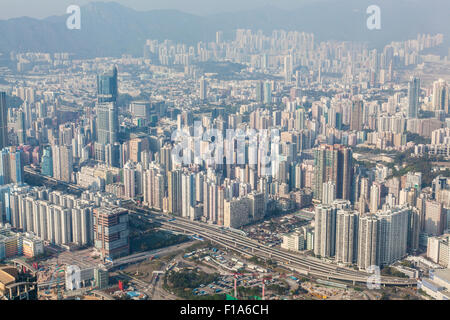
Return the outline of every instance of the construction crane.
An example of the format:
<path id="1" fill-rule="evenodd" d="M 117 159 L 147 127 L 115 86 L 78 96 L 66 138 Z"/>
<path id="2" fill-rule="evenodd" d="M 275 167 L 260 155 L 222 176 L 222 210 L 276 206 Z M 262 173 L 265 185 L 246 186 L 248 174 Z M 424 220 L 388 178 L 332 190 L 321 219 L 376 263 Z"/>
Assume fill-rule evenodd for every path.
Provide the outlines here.
<path id="1" fill-rule="evenodd" d="M 237 280 L 238 276 L 242 276 L 244 274 L 240 273 L 233 273 L 234 279 L 234 295 L 236 299 L 237 297 Z"/>
<path id="2" fill-rule="evenodd" d="M 266 280 L 270 280 L 273 278 L 271 277 L 273 276 L 269 275 L 262 278 L 262 300 L 266 299 L 265 298 L 265 282 Z"/>

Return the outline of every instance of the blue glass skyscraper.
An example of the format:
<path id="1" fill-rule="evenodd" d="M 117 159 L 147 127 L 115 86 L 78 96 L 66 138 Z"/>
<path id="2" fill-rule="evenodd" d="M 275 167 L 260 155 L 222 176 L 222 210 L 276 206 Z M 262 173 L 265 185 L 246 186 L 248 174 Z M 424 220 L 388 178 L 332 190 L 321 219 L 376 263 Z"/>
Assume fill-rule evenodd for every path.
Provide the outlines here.
<path id="1" fill-rule="evenodd" d="M 53 163 L 52 152 L 50 146 L 46 146 L 48 147 L 45 147 L 41 161 L 41 171 L 42 175 L 53 177 Z"/>
<path id="2" fill-rule="evenodd" d="M 110 102 L 117 102 L 118 92 L 118 78 L 117 69 L 118 68 L 114 67 L 111 72 L 108 72 L 97 76 L 97 97 L 99 103 Z"/>

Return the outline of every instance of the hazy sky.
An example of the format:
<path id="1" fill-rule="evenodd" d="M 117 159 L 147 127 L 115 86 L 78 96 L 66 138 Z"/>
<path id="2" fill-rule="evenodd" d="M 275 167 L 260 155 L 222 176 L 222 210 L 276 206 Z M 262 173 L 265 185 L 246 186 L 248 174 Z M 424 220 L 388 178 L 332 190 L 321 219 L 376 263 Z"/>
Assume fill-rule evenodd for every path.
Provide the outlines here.
<path id="1" fill-rule="evenodd" d="M 187 12 L 202 15 L 220 12 L 246 10 L 269 5 L 287 8 L 307 2 L 317 1 L 319 0 L 114 0 L 117 2 L 140 11 L 156 9 L 176 9 Z M 76 4 L 80 5 L 99 0 L 0 0 L 0 19 L 7 19 L 17 17 L 27 16 L 37 18 L 43 18 L 54 15 L 64 15 L 68 6 L 72 4 Z"/>

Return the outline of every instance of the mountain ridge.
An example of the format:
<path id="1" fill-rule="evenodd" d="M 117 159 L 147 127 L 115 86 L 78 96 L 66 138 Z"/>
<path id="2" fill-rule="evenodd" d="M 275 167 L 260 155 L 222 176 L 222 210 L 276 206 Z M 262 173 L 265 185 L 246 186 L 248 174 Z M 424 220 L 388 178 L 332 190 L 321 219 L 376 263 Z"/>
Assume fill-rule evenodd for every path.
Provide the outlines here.
<path id="1" fill-rule="evenodd" d="M 192 45 L 199 41 L 214 41 L 216 31 L 222 30 L 227 38 L 234 37 L 234 29 L 241 28 L 256 30 L 260 29 L 267 33 L 277 29 L 304 31 L 314 33 L 318 41 L 329 40 L 367 41 L 371 47 L 381 48 L 389 42 L 416 38 L 418 33 L 444 33 L 445 45 L 449 45 L 450 23 L 444 12 L 450 12 L 450 1 L 440 0 L 430 0 L 425 4 L 415 0 L 399 0 L 394 3 L 389 0 L 348 0 L 341 2 L 328 0 L 315 3 L 308 3 L 297 9 L 288 10 L 268 6 L 251 10 L 220 13 L 204 16 L 195 15 L 172 9 L 161 9 L 146 11 L 137 11 L 114 2 L 93 2 L 81 7 L 81 30 L 67 30 L 66 21 L 69 15 L 53 16 L 43 19 L 37 19 L 25 17 L 14 18 L 0 21 L 0 52 L 23 52 L 27 51 L 56 52 L 71 52 L 83 57 L 106 56 L 119 56 L 126 53 L 140 56 L 146 39 L 162 40 L 167 39 Z M 367 16 L 365 9 L 374 2 L 378 2 L 381 9 L 381 30 L 370 31 L 366 27 Z"/>

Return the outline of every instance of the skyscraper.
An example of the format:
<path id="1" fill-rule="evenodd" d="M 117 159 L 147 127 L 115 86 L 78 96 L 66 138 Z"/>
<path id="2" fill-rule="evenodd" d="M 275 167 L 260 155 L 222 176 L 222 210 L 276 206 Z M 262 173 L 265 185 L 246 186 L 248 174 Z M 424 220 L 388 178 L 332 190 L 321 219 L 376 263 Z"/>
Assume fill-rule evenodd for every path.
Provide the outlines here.
<path id="1" fill-rule="evenodd" d="M 21 149 L 17 151 L 16 147 L 6 147 L 1 150 L 0 155 L 0 185 L 12 183 L 16 183 L 20 184 L 24 182 L 24 172 L 23 174 L 24 166 L 24 161 Z"/>
<path id="2" fill-rule="evenodd" d="M 23 111 L 21 110 L 19 110 L 17 114 L 16 131 L 17 129 L 18 143 L 20 145 L 22 145 L 26 143 L 26 135 L 25 120 L 25 116 Z"/>
<path id="3" fill-rule="evenodd" d="M 428 200 L 425 203 L 425 223 L 424 230 L 428 235 L 437 236 L 442 235 L 444 230 L 445 222 L 445 216 L 442 203 L 436 201 Z"/>
<path id="4" fill-rule="evenodd" d="M 330 181 L 334 182 L 336 189 L 336 199 L 341 199 L 350 200 L 351 195 L 352 175 L 352 153 L 351 149 L 341 145 L 322 145 L 315 150 L 315 159 L 314 163 L 315 167 L 314 176 L 314 197 L 319 200 L 323 200 L 323 183 Z"/>
<path id="5" fill-rule="evenodd" d="M 336 210 L 333 206 L 327 205 L 318 205 L 315 209 L 315 225 L 314 248 L 314 255 L 322 257 L 333 257 L 335 254 L 335 244 L 336 236 L 335 238 L 336 226 Z"/>
<path id="6" fill-rule="evenodd" d="M 52 150 L 50 146 L 45 146 L 47 147 L 44 147 L 43 155 L 41 161 L 41 171 L 42 175 L 43 175 L 51 177 L 53 176 L 53 165 L 52 154 Z"/>
<path id="7" fill-rule="evenodd" d="M 361 131 L 363 128 L 363 102 L 360 100 L 356 101 L 353 101 L 351 116 L 350 130 Z"/>
<path id="8" fill-rule="evenodd" d="M 378 265 L 377 256 L 377 250 L 378 228 L 378 218 L 374 215 L 364 215 L 359 218 L 358 229 L 358 243 L 357 264 L 360 269 L 367 269 L 371 266 Z"/>
<path id="9" fill-rule="evenodd" d="M 336 198 L 336 187 L 334 183 L 335 182 L 329 181 L 323 183 L 323 192 L 322 203 L 325 204 L 332 204 L 333 202 Z"/>
<path id="10" fill-rule="evenodd" d="M 118 149 L 114 146 L 118 138 L 117 138 L 119 130 L 119 113 L 117 104 L 118 90 L 117 69 L 115 66 L 111 72 L 105 73 L 97 76 L 97 96 L 96 113 L 97 117 L 96 122 L 96 134 L 95 153 L 95 158 L 98 160 L 107 162 L 113 165 L 118 165 L 117 153 Z"/>
<path id="11" fill-rule="evenodd" d="M 415 77 L 412 77 L 410 81 L 408 83 L 408 118 L 417 118 L 418 116 L 419 106 L 420 84 L 420 79 Z"/>
<path id="12" fill-rule="evenodd" d="M 264 85 L 264 104 L 271 104 L 272 102 L 272 90 L 271 83 L 269 82 L 265 82 Z"/>
<path id="13" fill-rule="evenodd" d="M 207 99 L 207 83 L 206 79 L 202 77 L 200 80 L 200 98 L 202 101 L 206 101 Z"/>
<path id="14" fill-rule="evenodd" d="M 60 146 L 56 145 L 52 147 L 53 171 L 53 178 L 67 182 L 72 182 L 73 162 L 73 157 L 72 150 L 71 146 Z"/>
<path id="15" fill-rule="evenodd" d="M 117 137 L 119 129 L 118 110 L 116 103 L 112 102 L 104 102 L 96 104 L 97 120 L 97 142 L 102 145 L 113 144 L 117 141 Z"/>
<path id="16" fill-rule="evenodd" d="M 118 75 L 117 68 L 115 67 L 109 72 L 104 73 L 97 76 L 97 99 L 99 103 L 110 102 L 117 102 L 118 92 Z"/>
<path id="17" fill-rule="evenodd" d="M 93 209 L 94 215 L 94 246 L 100 251 L 102 258 L 109 258 L 113 259 L 128 255 L 130 250 L 129 241 L 129 220 L 128 211 L 122 208 L 109 206 L 97 208 Z"/>
<path id="18" fill-rule="evenodd" d="M 0 150 L 7 146 L 8 146 L 8 133 L 7 124 L 8 126 L 7 119 L 7 114 L 8 108 L 6 104 L 6 93 L 4 92 L 0 92 Z"/>
<path id="19" fill-rule="evenodd" d="M 136 168 L 133 162 L 130 161 L 125 164 L 123 171 L 124 181 L 125 196 L 126 198 L 133 199 L 136 195 Z"/>
<path id="20" fill-rule="evenodd" d="M 444 79 L 440 79 L 439 80 L 434 82 L 433 85 L 433 107 L 434 111 L 441 110 L 445 111 L 445 113 L 449 114 L 449 87 Z"/>
<path id="21" fill-rule="evenodd" d="M 379 211 L 376 215 L 379 222 L 378 227 L 377 260 L 380 265 L 388 265 L 403 257 L 407 251 L 408 224 L 409 210 L 407 207 L 397 207 L 383 211 Z"/>
<path id="22" fill-rule="evenodd" d="M 348 209 L 341 209 L 337 211 L 336 218 L 336 261 L 346 264 L 351 264 L 356 261 L 357 254 L 357 250 L 358 220 L 358 215 L 355 211 Z"/>
<path id="23" fill-rule="evenodd" d="M 182 200 L 181 209 L 182 217 L 189 218 L 193 217 L 192 211 L 194 210 L 195 202 L 195 176 L 191 173 L 184 173 L 181 175 L 182 195 Z"/>
<path id="24" fill-rule="evenodd" d="M 262 81 L 258 81 L 256 84 L 256 101 L 259 102 L 263 102 L 264 100 L 264 83 Z"/>
<path id="25" fill-rule="evenodd" d="M 181 192 L 182 194 L 181 185 L 181 171 L 176 170 L 168 172 L 168 212 L 177 216 L 181 216 L 181 203 L 182 199 Z"/>

